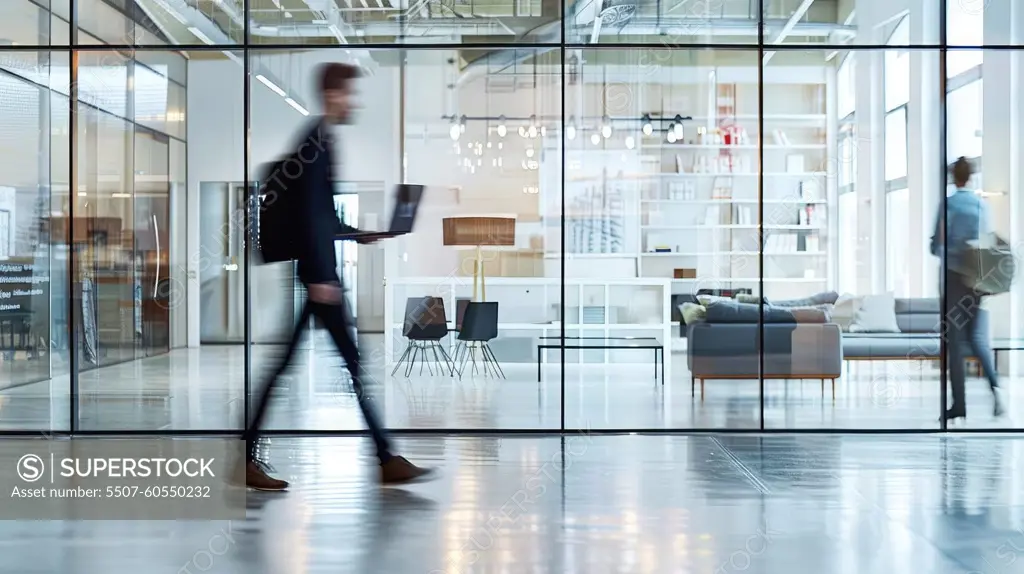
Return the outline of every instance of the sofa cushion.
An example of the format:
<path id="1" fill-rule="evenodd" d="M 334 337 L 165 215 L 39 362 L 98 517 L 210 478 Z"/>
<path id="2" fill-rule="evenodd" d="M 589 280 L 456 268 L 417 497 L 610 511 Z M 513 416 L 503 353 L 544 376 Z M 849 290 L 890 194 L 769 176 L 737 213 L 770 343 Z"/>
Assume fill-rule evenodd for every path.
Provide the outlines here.
<path id="1" fill-rule="evenodd" d="M 806 298 L 776 301 L 770 301 L 771 305 L 779 307 L 811 307 L 826 304 L 831 305 L 835 304 L 839 297 L 838 293 L 831 291 L 816 294 Z"/>
<path id="2" fill-rule="evenodd" d="M 938 298 L 897 298 L 894 302 L 894 306 L 896 314 L 932 314 L 937 315 L 941 314 L 941 300 Z"/>
<path id="3" fill-rule="evenodd" d="M 800 307 L 777 307 L 773 305 L 763 305 L 763 314 L 761 304 L 742 303 L 732 300 L 717 300 L 709 302 L 706 308 L 705 320 L 710 323 L 757 323 L 761 322 L 773 324 L 780 323 L 803 323 L 822 324 L 830 322 L 830 307 L 824 305 Z"/>
<path id="4" fill-rule="evenodd" d="M 900 332 L 895 312 L 895 302 L 892 292 L 865 296 L 862 301 L 854 320 L 850 327 L 851 332 Z"/>
<path id="5" fill-rule="evenodd" d="M 707 306 L 706 319 L 707 323 L 757 323 L 762 321 L 766 323 L 796 323 L 793 314 L 790 310 L 771 306 L 764 306 L 764 313 L 762 319 L 761 305 L 757 304 L 741 303 L 731 300 L 719 300 L 710 302 Z"/>
<path id="6" fill-rule="evenodd" d="M 832 322 L 832 305 L 816 305 L 807 307 L 789 307 L 784 309 L 792 313 L 794 322 L 806 324 L 811 323 L 820 324 Z"/>
<path id="7" fill-rule="evenodd" d="M 696 296 L 697 302 L 701 305 L 706 306 L 713 302 L 718 301 L 733 301 L 732 298 L 718 295 L 700 294 Z"/>
<path id="8" fill-rule="evenodd" d="M 919 313 L 917 314 L 898 314 L 896 318 L 901 332 L 908 334 L 913 334 L 917 333 L 937 335 L 940 328 L 941 314 L 929 314 Z"/>
<path id="9" fill-rule="evenodd" d="M 849 337 L 844 334 L 842 344 L 844 358 L 884 358 L 891 359 L 904 358 L 912 360 L 937 357 L 939 353 L 940 342 L 938 337 Z"/>

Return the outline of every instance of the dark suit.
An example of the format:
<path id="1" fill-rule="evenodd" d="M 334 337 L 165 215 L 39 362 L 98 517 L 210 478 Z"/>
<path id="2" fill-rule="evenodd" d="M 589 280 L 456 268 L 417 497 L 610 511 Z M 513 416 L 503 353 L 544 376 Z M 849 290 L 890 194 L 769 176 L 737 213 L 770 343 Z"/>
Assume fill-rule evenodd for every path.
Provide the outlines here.
<path id="1" fill-rule="evenodd" d="M 287 193 L 295 219 L 290 230 L 296 239 L 298 272 L 303 285 L 335 283 L 342 287 L 336 269 L 335 238 L 338 233 L 349 233 L 359 231 L 338 221 L 334 203 L 333 138 L 322 120 L 316 122 L 297 145 L 297 163 L 285 168 L 285 174 L 297 176 L 288 180 Z M 271 391 L 290 363 L 305 327 L 311 316 L 315 316 L 329 333 L 344 360 L 351 375 L 354 391 L 382 463 L 391 457 L 389 442 L 375 411 L 363 390 L 359 353 L 354 339 L 355 331 L 347 319 L 343 303 L 332 305 L 307 301 L 297 324 L 285 355 L 273 372 L 262 393 L 253 418 L 245 433 L 249 455 L 254 455 L 255 441 L 263 422 Z"/>

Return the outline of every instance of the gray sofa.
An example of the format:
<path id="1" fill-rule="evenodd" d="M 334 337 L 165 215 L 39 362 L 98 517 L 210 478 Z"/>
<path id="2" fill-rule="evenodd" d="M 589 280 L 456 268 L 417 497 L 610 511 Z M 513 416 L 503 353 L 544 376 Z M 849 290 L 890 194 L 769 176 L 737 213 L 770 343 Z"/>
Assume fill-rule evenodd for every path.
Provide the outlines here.
<path id="1" fill-rule="evenodd" d="M 937 299 L 895 299 L 895 312 L 900 333 L 863 333 L 845 332 L 835 323 L 800 323 L 779 309 L 766 305 L 764 319 L 764 379 L 816 379 L 831 380 L 834 398 L 835 379 L 841 376 L 843 360 L 934 360 L 940 358 L 941 301 Z M 712 315 L 709 308 L 709 320 L 688 326 L 687 360 L 691 376 L 691 391 L 695 394 L 695 382 L 700 381 L 702 398 L 704 391 L 704 380 L 727 379 L 757 379 L 760 368 L 759 357 L 760 327 L 757 317 L 716 314 Z M 980 309 L 978 320 L 987 328 L 987 313 Z"/>
<path id="2" fill-rule="evenodd" d="M 702 398 L 704 394 L 704 380 L 729 379 L 757 379 L 761 370 L 761 313 L 758 305 L 715 302 L 708 306 L 706 320 L 688 326 L 687 360 L 691 376 L 691 393 L 695 394 L 696 382 L 700 382 Z M 834 381 L 842 373 L 842 332 L 837 324 L 825 322 L 827 318 L 823 314 L 817 317 L 805 310 L 765 305 L 763 314 L 764 342 L 763 377 L 769 379 L 821 379 L 823 393 L 825 379 L 832 380 L 834 396 Z"/>
<path id="3" fill-rule="evenodd" d="M 935 359 L 939 357 L 940 347 L 939 332 L 941 320 L 941 300 L 936 299 L 895 299 L 895 310 L 897 323 L 902 332 L 897 333 L 863 333 L 843 332 L 843 355 L 848 360 L 878 360 Z"/>

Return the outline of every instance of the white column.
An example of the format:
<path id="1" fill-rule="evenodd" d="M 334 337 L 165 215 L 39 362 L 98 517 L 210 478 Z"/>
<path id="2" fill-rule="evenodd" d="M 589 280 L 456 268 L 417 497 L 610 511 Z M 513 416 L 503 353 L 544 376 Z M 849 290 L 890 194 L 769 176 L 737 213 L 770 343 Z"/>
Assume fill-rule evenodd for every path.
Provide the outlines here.
<path id="1" fill-rule="evenodd" d="M 884 287 L 884 160 L 884 105 L 882 80 L 883 64 L 883 53 L 879 51 L 859 51 L 856 56 L 856 100 L 857 136 L 856 141 L 857 167 L 856 179 L 858 243 L 857 248 L 857 293 L 880 292 Z"/>
<path id="2" fill-rule="evenodd" d="M 938 98 L 941 89 L 939 79 L 939 52 L 935 50 L 910 52 L 910 98 L 908 108 L 908 178 L 909 214 L 906 252 L 910 269 L 912 296 L 938 296 L 938 259 L 930 254 L 930 239 L 934 231 L 935 218 L 945 190 L 939 129 L 940 110 Z M 939 3 L 932 0 L 916 0 L 910 12 L 910 40 L 912 44 L 934 44 L 938 42 Z"/>
<path id="3" fill-rule="evenodd" d="M 987 197 L 994 230 L 1011 243 L 1018 246 L 1024 244 L 1024 195 L 1021 160 L 1023 150 L 1021 143 L 1024 126 L 1024 105 L 1020 83 L 1024 78 L 1024 55 L 1015 51 L 985 51 L 982 69 L 983 84 L 982 153 L 983 189 L 987 192 L 1001 194 Z M 1024 36 L 1024 4 L 1010 2 L 993 2 L 984 4 L 984 44 L 1001 44 L 1020 43 Z M 986 304 L 989 309 L 993 337 L 1006 337 L 1019 335 L 1024 327 L 1021 316 L 1024 311 L 1024 283 L 1017 281 L 1010 294 L 991 298 Z M 1009 365 L 1018 370 L 1021 365 L 1018 354 L 1009 354 L 1014 361 L 1003 361 L 1004 370 Z"/>

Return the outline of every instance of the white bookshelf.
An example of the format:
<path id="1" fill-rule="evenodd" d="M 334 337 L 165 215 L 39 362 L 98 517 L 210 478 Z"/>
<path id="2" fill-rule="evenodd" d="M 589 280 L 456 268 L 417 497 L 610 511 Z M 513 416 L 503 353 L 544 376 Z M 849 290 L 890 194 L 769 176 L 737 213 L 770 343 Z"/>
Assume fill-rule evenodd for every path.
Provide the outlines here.
<path id="1" fill-rule="evenodd" d="M 758 288 L 763 250 L 764 295 L 774 298 L 799 297 L 834 286 L 836 243 L 831 237 L 837 191 L 831 167 L 835 160 L 834 123 L 827 112 L 833 107 L 826 95 L 834 77 L 825 71 L 818 75 L 806 74 L 791 83 L 765 83 L 763 135 L 759 131 L 756 73 L 747 80 L 717 86 L 706 82 L 683 86 L 661 87 L 659 98 L 690 102 L 689 109 L 664 109 L 663 115 L 690 114 L 680 141 L 668 142 L 663 131 L 647 135 L 636 133 L 634 149 L 609 149 L 582 142 L 566 149 L 566 205 L 585 190 L 616 190 L 626 211 L 625 249 L 613 253 L 601 249 L 565 253 L 567 277 L 613 275 L 631 270 L 638 279 L 668 279 L 675 293 L 691 292 L 694 288 Z M 562 257 L 557 225 L 547 224 L 546 259 L 552 272 Z M 696 279 L 673 279 L 674 269 L 694 270 Z M 758 173 L 759 143 L 764 140 L 763 174 Z M 638 114 L 660 112 L 654 109 L 637 109 Z M 549 200 L 561 199 L 559 193 L 551 193 Z M 727 136 L 716 130 L 732 127 Z"/>

